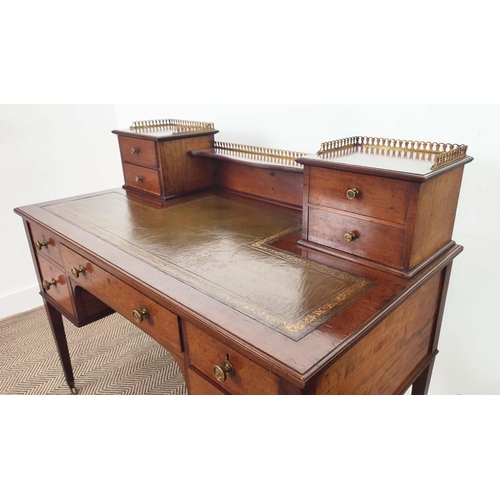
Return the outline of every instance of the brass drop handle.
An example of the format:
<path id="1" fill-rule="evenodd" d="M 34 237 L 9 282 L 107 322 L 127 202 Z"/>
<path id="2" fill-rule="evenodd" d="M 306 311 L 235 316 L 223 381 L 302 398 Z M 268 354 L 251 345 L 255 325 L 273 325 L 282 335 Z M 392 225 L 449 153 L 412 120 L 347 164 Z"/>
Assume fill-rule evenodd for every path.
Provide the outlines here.
<path id="1" fill-rule="evenodd" d="M 223 383 L 227 380 L 227 375 L 234 376 L 235 372 L 234 366 L 232 364 L 229 360 L 229 355 L 227 358 L 220 366 L 216 365 L 214 368 L 214 375 L 218 382 Z"/>
<path id="2" fill-rule="evenodd" d="M 357 235 L 353 232 L 349 232 L 344 235 L 345 242 L 350 243 L 357 239 Z"/>
<path id="3" fill-rule="evenodd" d="M 131 151 L 132 154 L 135 155 L 139 155 L 140 151 L 138 148 L 132 148 Z"/>
<path id="4" fill-rule="evenodd" d="M 45 247 L 48 248 L 49 244 L 49 243 L 44 240 L 43 242 L 37 241 L 36 241 L 35 245 L 39 252 L 40 251 Z"/>
<path id="5" fill-rule="evenodd" d="M 355 189 L 349 189 L 347 192 L 347 197 L 349 200 L 353 200 L 359 197 L 361 193 L 360 192 L 358 189 L 354 188 Z"/>
<path id="6" fill-rule="evenodd" d="M 43 288 L 45 291 L 49 291 L 52 286 L 57 286 L 57 281 L 54 279 L 53 278 L 50 282 L 46 280 L 45 279 L 42 283 Z"/>
<path id="7" fill-rule="evenodd" d="M 78 279 L 81 274 L 85 274 L 85 268 L 81 265 L 80 264 L 79 268 L 73 267 L 71 270 L 71 272 L 74 277 L 74 278 Z"/>
<path id="8" fill-rule="evenodd" d="M 143 322 L 145 319 L 149 319 L 150 318 L 150 314 L 147 308 L 143 306 L 142 306 L 140 310 L 133 310 L 132 313 L 133 318 L 135 322 L 139 324 Z"/>
<path id="9" fill-rule="evenodd" d="M 143 180 L 144 180 L 142 176 L 136 176 L 135 179 L 135 181 L 139 183 L 143 182 Z"/>

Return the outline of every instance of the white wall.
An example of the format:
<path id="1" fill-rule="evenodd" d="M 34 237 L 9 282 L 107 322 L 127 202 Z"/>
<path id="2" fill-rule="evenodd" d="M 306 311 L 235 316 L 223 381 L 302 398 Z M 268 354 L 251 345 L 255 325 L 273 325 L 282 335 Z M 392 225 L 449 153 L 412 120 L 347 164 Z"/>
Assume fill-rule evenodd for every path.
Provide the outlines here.
<path id="1" fill-rule="evenodd" d="M 0 281 L 0 319 L 42 305 L 22 221 L 12 210 L 17 207 L 116 187 L 122 182 L 121 167 L 116 138 L 110 131 L 117 127 L 114 105 L 4 105 L 0 106 L 0 260 L 3 264 Z"/>
<path id="2" fill-rule="evenodd" d="M 31 308 L 36 299 L 36 281 L 20 218 L 11 213 L 14 207 L 119 186 L 123 183 L 116 139 L 110 132 L 115 126 L 128 127 L 133 120 L 164 118 L 174 118 L 213 121 L 220 131 L 219 140 L 308 152 L 318 151 L 321 142 L 353 135 L 364 135 L 468 144 L 475 161 L 467 167 L 457 217 L 454 239 L 467 249 L 455 262 L 437 362 L 431 390 L 431 394 L 500 394 L 500 369 L 496 358 L 500 347 L 495 311 L 500 273 L 495 263 L 500 250 L 500 236 L 496 217 L 500 212 L 500 196 L 495 192 L 500 186 L 500 171 L 497 167 L 496 134 L 500 120 L 500 106 L 436 106 L 302 105 L 218 105 L 161 104 L 157 105 L 138 105 L 0 106 L 0 167 L 4 180 L 0 187 L 0 218 L 2 225 L 0 252 L 1 262 L 9 263 L 0 280 L 0 317 Z"/>

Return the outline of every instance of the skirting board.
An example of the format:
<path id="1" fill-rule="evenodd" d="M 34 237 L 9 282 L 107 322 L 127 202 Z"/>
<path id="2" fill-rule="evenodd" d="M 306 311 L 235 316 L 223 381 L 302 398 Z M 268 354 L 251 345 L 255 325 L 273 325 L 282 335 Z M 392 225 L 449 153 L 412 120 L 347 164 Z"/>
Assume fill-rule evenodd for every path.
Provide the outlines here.
<path id="1" fill-rule="evenodd" d="M 39 286 L 35 286 L 7 295 L 0 297 L 0 319 L 8 317 L 27 311 L 34 309 L 43 305 L 43 302 L 40 296 Z"/>

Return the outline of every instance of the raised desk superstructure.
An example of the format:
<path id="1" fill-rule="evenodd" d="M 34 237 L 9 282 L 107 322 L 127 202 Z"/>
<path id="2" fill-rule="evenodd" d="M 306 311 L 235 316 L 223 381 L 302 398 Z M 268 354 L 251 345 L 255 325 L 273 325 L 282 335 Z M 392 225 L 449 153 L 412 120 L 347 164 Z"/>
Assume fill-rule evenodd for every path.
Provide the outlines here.
<path id="1" fill-rule="evenodd" d="M 16 209 L 24 220 L 44 300 L 69 387 L 75 386 L 61 314 L 79 327 L 117 311 L 167 348 L 182 368 L 190 394 L 402 394 L 412 386 L 414 394 L 426 394 L 431 378 L 453 260 L 463 249 L 451 240 L 463 166 L 472 160 L 460 146 L 373 141 L 367 145 L 361 137 L 325 144 L 317 155 L 213 142 L 216 131 L 211 123 L 169 121 L 138 123 L 128 131 L 117 131 L 126 183 L 123 189 Z"/>

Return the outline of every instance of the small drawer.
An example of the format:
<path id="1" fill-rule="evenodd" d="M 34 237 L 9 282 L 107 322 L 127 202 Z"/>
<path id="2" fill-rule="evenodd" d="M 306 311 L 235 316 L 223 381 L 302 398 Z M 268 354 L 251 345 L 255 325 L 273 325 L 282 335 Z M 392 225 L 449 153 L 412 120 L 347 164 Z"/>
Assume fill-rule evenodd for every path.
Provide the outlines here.
<path id="1" fill-rule="evenodd" d="M 231 394 L 250 395 L 273 394 L 280 394 L 280 379 L 270 372 L 251 361 L 239 353 L 228 347 L 201 330 L 186 322 L 186 336 L 191 366 L 203 374 L 216 385 Z M 222 367 L 227 359 L 234 368 L 234 374 L 227 374 L 226 381 L 221 381 L 216 378 L 214 371 L 217 367 Z"/>
<path id="2" fill-rule="evenodd" d="M 159 196 L 161 195 L 161 191 L 158 171 L 130 164 L 124 163 L 123 165 L 125 181 L 125 186 L 135 188 L 145 192 L 151 193 Z"/>
<path id="3" fill-rule="evenodd" d="M 59 244 L 55 236 L 51 232 L 39 225 L 30 222 L 30 228 L 32 243 L 38 254 L 48 258 L 62 266 L 62 260 L 61 258 Z"/>
<path id="4" fill-rule="evenodd" d="M 53 264 L 38 254 L 38 261 L 41 278 L 42 280 L 43 294 L 47 296 L 60 306 L 65 311 L 73 317 L 76 317 L 74 310 L 70 289 L 64 271 L 54 264 Z"/>
<path id="5" fill-rule="evenodd" d="M 107 272 L 63 245 L 61 245 L 61 252 L 66 271 L 71 278 L 72 286 L 83 288 L 121 315 L 132 322 L 139 328 L 148 334 L 167 349 L 175 349 L 178 353 L 182 352 L 178 322 L 177 316 Z"/>
<path id="6" fill-rule="evenodd" d="M 390 179 L 323 168 L 311 167 L 309 181 L 309 203 L 321 207 L 326 207 L 387 221 L 403 225 L 406 224 L 411 185 L 411 182 Z"/>
<path id="7" fill-rule="evenodd" d="M 158 168 L 156 149 L 156 144 L 154 141 L 150 141 L 128 137 L 120 136 L 119 139 L 119 143 L 122 160 L 125 163 L 130 163 L 153 168 Z"/>
<path id="8" fill-rule="evenodd" d="M 375 223 L 367 220 L 343 215 L 333 212 L 309 207 L 309 229 L 308 240 L 315 243 L 354 255 L 398 269 L 402 269 L 402 258 L 405 235 L 405 230 L 393 226 Z M 346 238 L 351 232 L 356 238 L 349 242 L 350 237 Z"/>

